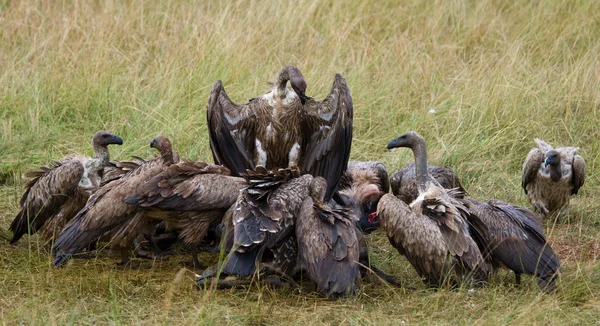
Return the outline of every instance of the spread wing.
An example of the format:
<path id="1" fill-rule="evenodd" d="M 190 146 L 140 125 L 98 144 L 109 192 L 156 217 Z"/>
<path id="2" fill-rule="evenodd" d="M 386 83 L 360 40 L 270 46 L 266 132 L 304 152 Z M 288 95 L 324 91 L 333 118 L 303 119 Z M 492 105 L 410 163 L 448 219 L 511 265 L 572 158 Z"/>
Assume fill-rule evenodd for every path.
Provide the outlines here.
<path id="1" fill-rule="evenodd" d="M 223 165 L 230 169 L 234 176 L 239 176 L 248 169 L 254 169 L 254 158 L 256 134 L 256 130 L 255 115 L 251 104 L 239 105 L 233 103 L 226 94 L 221 81 L 216 81 L 213 85 L 210 93 L 209 102 L 207 106 L 207 123 L 209 131 L 209 135 L 210 145 L 214 160 L 216 164 Z"/>
<path id="2" fill-rule="evenodd" d="M 27 173 L 26 177 L 35 177 L 26 184 L 26 190 L 22 197 L 20 202 L 21 210 L 11 224 L 10 229 L 14 233 L 11 243 L 17 242 L 23 235 L 28 233 L 33 234 L 43 227 L 44 223 L 53 216 L 59 213 L 62 206 L 75 194 L 79 183 L 84 173 L 84 167 L 79 161 L 75 160 L 61 162 L 57 162 L 53 168 L 43 168 L 38 172 Z"/>
<path id="3" fill-rule="evenodd" d="M 315 176 L 321 176 L 327 180 L 328 188 L 324 200 L 329 200 L 337 189 L 340 179 L 346 170 L 350 154 L 352 138 L 353 107 L 351 94 L 345 79 L 338 73 L 335 78 L 331 92 L 324 101 L 319 102 L 309 98 L 305 105 L 305 117 L 303 123 L 302 157 L 300 167 L 303 172 L 307 172 Z"/>
<path id="4" fill-rule="evenodd" d="M 545 159 L 545 155 L 543 151 L 538 148 L 533 148 L 527 156 L 523 165 L 522 174 L 522 187 L 527 195 L 527 185 L 532 182 L 535 178 L 541 165 Z"/>
<path id="5" fill-rule="evenodd" d="M 582 185 L 584 184 L 586 175 L 585 174 L 585 169 L 586 165 L 584 159 L 579 155 L 575 155 L 573 160 L 572 167 L 572 171 L 573 175 L 572 180 L 573 185 L 572 194 L 577 194 Z"/>

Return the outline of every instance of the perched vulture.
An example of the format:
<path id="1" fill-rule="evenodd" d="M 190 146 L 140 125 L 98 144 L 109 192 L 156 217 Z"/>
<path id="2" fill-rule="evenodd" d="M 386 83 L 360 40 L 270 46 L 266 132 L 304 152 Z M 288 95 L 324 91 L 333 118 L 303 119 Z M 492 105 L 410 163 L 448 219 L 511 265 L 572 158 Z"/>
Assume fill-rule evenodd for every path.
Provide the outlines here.
<path id="1" fill-rule="evenodd" d="M 359 246 L 355 224 L 357 219 L 353 212 L 349 209 L 337 207 L 324 201 L 325 192 L 327 188 L 326 180 L 318 176 L 312 180 L 310 186 L 310 195 L 304 199 L 296 220 L 296 227 L 295 231 L 298 243 L 298 269 L 306 271 L 310 279 L 318 285 L 319 290 L 328 297 L 341 297 L 355 294 L 358 287 L 357 282 L 360 274 L 357 262 L 359 261 Z"/>
<path id="2" fill-rule="evenodd" d="M 471 278 L 478 283 L 487 281 L 489 271 L 476 240 L 484 239 L 486 230 L 482 222 L 474 216 L 457 196 L 458 189 L 446 190 L 427 172 L 427 156 L 425 140 L 416 132 L 409 132 L 389 142 L 388 148 L 405 147 L 411 148 L 415 158 L 416 180 L 419 196 L 409 205 L 393 195 L 389 194 L 384 195 L 379 202 L 377 211 L 381 224 L 393 246 L 406 257 L 426 283 L 434 286 L 455 285 L 466 277 Z"/>
<path id="3" fill-rule="evenodd" d="M 389 191 L 389 180 L 387 171 L 383 163 L 371 161 L 367 162 L 349 161 L 347 170 L 343 176 L 339 188 L 340 196 L 346 207 L 351 207 L 357 215 L 359 219 L 357 225 L 362 232 L 369 233 L 379 227 L 379 223 L 376 212 L 378 201 L 383 195 Z"/>
<path id="4" fill-rule="evenodd" d="M 543 229 L 537 216 L 529 210 L 500 201 L 492 199 L 486 203 L 468 198 L 466 201 L 470 210 L 481 219 L 488 229 L 487 242 L 484 255 L 487 261 L 491 263 L 494 268 L 505 267 L 515 272 L 517 286 L 520 282 L 520 274 L 536 275 L 539 286 L 544 290 L 550 292 L 555 290 L 555 280 L 558 274 L 560 263 L 558 258 L 546 240 Z"/>
<path id="5" fill-rule="evenodd" d="M 544 141 L 536 138 L 535 141 L 537 146 L 530 151 L 525 160 L 522 172 L 522 186 L 530 202 L 536 211 L 543 216 L 559 213 L 568 205 L 570 196 L 577 193 L 585 181 L 585 161 L 577 152 L 579 148 L 573 147 L 560 147 L 555 149 Z"/>
<path id="6" fill-rule="evenodd" d="M 391 181 L 391 185 L 392 193 L 407 204 L 411 203 L 418 197 L 419 193 L 417 188 L 415 163 L 409 163 L 401 170 L 393 174 Z M 445 167 L 431 166 L 427 166 L 427 173 L 433 177 L 443 188 L 448 189 L 458 188 L 459 192 L 456 194 L 465 194 L 466 192 L 462 186 L 457 175 L 451 170 Z"/>
<path id="7" fill-rule="evenodd" d="M 42 229 L 42 235 L 45 240 L 50 240 L 57 233 L 61 231 L 64 226 L 85 204 L 91 193 L 99 188 L 104 168 L 109 161 L 109 154 L 108 145 L 115 144 L 121 145 L 123 142 L 121 138 L 106 131 L 99 131 L 92 137 L 92 144 L 95 154 L 94 158 L 81 155 L 75 155 L 66 158 L 61 161 L 56 161 L 54 167 L 50 168 L 42 167 L 41 171 L 25 173 L 26 177 L 34 177 L 26 185 L 26 190 L 21 199 L 20 203 L 21 209 L 9 228 L 14 234 L 10 244 L 16 243 L 25 233 L 33 234 Z"/>
<path id="8" fill-rule="evenodd" d="M 109 239 L 110 246 L 120 248 L 123 256 L 123 264 L 128 261 L 127 252 L 133 241 L 142 232 L 152 232 L 146 228 L 153 228 L 157 221 L 152 222 L 144 215 L 145 211 L 135 205 L 131 205 L 124 202 L 127 198 L 136 196 L 138 188 L 172 164 L 177 163 L 178 155 L 172 151 L 171 141 L 165 136 L 158 136 L 151 142 L 150 146 L 160 151 L 160 157 L 143 163 L 137 168 L 98 189 L 90 198 L 83 209 L 72 219 L 55 242 L 53 247 L 54 265 L 61 265 L 68 261 L 77 252 L 102 239 Z"/>
<path id="9" fill-rule="evenodd" d="M 166 221 L 168 228 L 179 231 L 179 236 L 185 244 L 192 248 L 195 267 L 200 266 L 196 253 L 197 246 L 202 242 L 209 230 L 220 224 L 226 211 L 234 205 L 241 189 L 247 185 L 243 178 L 230 176 L 230 172 L 227 168 L 202 162 L 182 162 L 171 165 L 165 170 L 138 188 L 136 197 L 127 198 L 126 203 L 148 209 L 146 216 L 154 219 Z"/>
<path id="10" fill-rule="evenodd" d="M 298 166 L 301 172 L 324 177 L 328 183 L 326 195 L 327 200 L 332 197 L 346 168 L 351 148 L 353 109 L 351 94 L 344 78 L 340 74 L 336 74 L 331 92 L 321 103 L 305 95 L 306 83 L 303 76 L 296 67 L 286 66 L 280 73 L 270 93 L 255 98 L 246 104 L 235 104 L 229 99 L 220 80 L 215 82 L 211 90 L 207 110 L 210 143 L 215 163 L 228 167 L 234 176 L 239 176 L 262 165 L 269 170 Z M 285 87 L 289 80 L 293 91 Z"/>

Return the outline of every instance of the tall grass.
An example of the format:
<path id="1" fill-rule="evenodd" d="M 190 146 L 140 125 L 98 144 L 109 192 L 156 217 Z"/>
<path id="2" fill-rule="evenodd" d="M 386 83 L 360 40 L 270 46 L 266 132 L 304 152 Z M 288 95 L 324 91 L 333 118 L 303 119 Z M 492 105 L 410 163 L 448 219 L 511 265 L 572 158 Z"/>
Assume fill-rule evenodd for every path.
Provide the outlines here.
<path id="1" fill-rule="evenodd" d="M 75 262 L 63 269 L 51 268 L 46 251 L 34 244 L 30 255 L 26 239 L 15 248 L 4 246 L 0 251 L 0 317 L 6 324 L 121 323 L 167 323 L 316 324 L 481 323 L 587 323 L 600 317 L 600 266 L 597 261 L 600 198 L 598 174 L 600 109 L 600 3 L 596 1 L 334 1 L 330 0 L 266 1 L 0 1 L 0 226 L 5 230 L 16 213 L 23 182 L 20 174 L 71 152 L 91 153 L 90 138 L 95 131 L 105 128 L 123 137 L 125 145 L 111 148 L 112 158 L 126 159 L 131 155 L 150 156 L 149 141 L 158 134 L 168 135 L 183 157 L 210 160 L 204 111 L 211 83 L 220 78 L 233 101 L 242 102 L 262 93 L 285 64 L 298 65 L 308 82 L 308 95 L 322 98 L 328 93 L 335 73 L 344 74 L 351 88 L 355 107 L 353 159 L 383 161 L 392 173 L 413 158 L 408 151 L 385 152 L 385 142 L 408 130 L 416 130 L 427 138 L 431 163 L 451 167 L 461 176 L 468 191 L 480 200 L 492 197 L 528 206 L 520 186 L 520 167 L 536 136 L 556 146 L 577 145 L 587 162 L 588 177 L 580 195 L 573 200 L 567 221 L 547 230 L 565 265 L 558 295 L 540 295 L 531 283 L 515 290 L 510 276 L 500 273 L 489 288 L 473 292 L 426 291 L 410 266 L 389 246 L 381 233 L 371 235 L 374 261 L 417 291 L 391 290 L 384 286 L 367 284 L 356 298 L 330 302 L 294 289 L 272 290 L 265 288 L 231 291 L 195 291 L 190 272 L 179 276 L 175 257 L 148 271 L 118 271 L 109 258 Z"/>

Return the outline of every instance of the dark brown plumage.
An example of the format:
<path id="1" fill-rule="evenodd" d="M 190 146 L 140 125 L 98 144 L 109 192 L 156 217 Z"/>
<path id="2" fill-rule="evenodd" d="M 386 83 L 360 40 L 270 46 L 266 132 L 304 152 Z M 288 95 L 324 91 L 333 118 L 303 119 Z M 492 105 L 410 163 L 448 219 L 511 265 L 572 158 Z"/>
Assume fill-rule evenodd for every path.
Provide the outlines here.
<path id="1" fill-rule="evenodd" d="M 344 78 L 340 75 L 336 75 L 331 92 L 321 103 L 305 95 L 306 83 L 297 67 L 287 66 L 280 72 L 277 83 L 274 84 L 271 92 L 253 99 L 247 104 L 239 105 L 232 102 L 224 91 L 222 83 L 218 81 L 213 84 L 207 108 L 207 115 L 211 148 L 216 163 L 228 167 L 236 177 L 260 165 L 270 170 L 298 166 L 303 173 L 307 172 L 315 176 L 323 176 L 328 182 L 327 199 L 331 198 L 347 165 L 351 147 L 353 110 L 351 94 Z M 294 91 L 285 88 L 288 80 Z"/>
<path id="2" fill-rule="evenodd" d="M 513 271 L 519 284 L 521 274 L 534 275 L 538 278 L 538 283 L 541 289 L 551 292 L 556 288 L 555 281 L 558 275 L 560 264 L 559 260 L 546 240 L 543 229 L 536 214 L 526 209 L 493 199 L 485 203 L 470 199 L 466 199 L 469 209 L 482 220 L 487 227 L 488 232 L 484 257 L 496 268 L 503 266 Z"/>
<path id="3" fill-rule="evenodd" d="M 427 172 L 427 155 L 425 141 L 420 135 L 414 132 L 409 132 L 389 142 L 388 148 L 403 147 L 411 148 L 415 156 L 416 182 L 419 196 L 409 205 L 393 195 L 385 194 L 379 202 L 377 212 L 390 242 L 400 254 L 404 255 L 427 284 L 438 286 L 446 284 L 455 285 L 467 277 L 479 282 L 487 281 L 488 269 L 478 245 L 475 239 L 483 239 L 486 231 L 483 223 L 473 215 L 457 196 L 457 190 L 445 190 Z"/>
<path id="4" fill-rule="evenodd" d="M 327 188 L 325 179 L 318 177 L 312 180 L 310 186 L 310 196 L 306 197 L 303 202 L 296 220 L 296 236 L 298 243 L 298 256 L 299 268 L 306 271 L 310 279 L 318 285 L 319 290 L 328 297 L 335 297 L 353 295 L 356 291 L 359 272 L 357 263 L 359 259 L 359 245 L 354 224 L 357 219 L 350 210 L 339 207 L 333 207 L 324 201 L 325 192 Z"/>
<path id="5" fill-rule="evenodd" d="M 419 194 L 416 182 L 416 171 L 414 163 L 409 163 L 401 170 L 393 174 L 391 181 L 391 185 L 392 193 L 407 204 L 409 204 L 417 198 Z M 427 166 L 427 173 L 433 177 L 443 188 L 448 189 L 458 188 L 460 190 L 459 195 L 466 193 L 466 192 L 462 186 L 458 177 L 452 170 L 444 167 L 432 166 Z"/>
<path id="6" fill-rule="evenodd" d="M 81 155 L 73 155 L 58 162 L 51 168 L 42 167 L 41 171 L 26 173 L 26 177 L 34 177 L 26 185 L 26 190 L 21 199 L 20 203 L 21 209 L 9 228 L 13 233 L 13 237 L 10 242 L 15 243 L 26 233 L 32 234 L 42 229 L 42 237 L 49 241 L 84 205 L 91 193 L 99 187 L 104 167 L 109 161 L 108 145 L 113 144 L 122 145 L 122 138 L 104 131 L 98 131 L 92 139 L 92 144 L 95 154 L 93 158 Z"/>
<path id="7" fill-rule="evenodd" d="M 66 227 L 53 246 L 54 265 L 61 265 L 70 259 L 72 255 L 103 238 L 109 239 L 110 246 L 125 249 L 129 247 L 135 238 L 147 228 L 152 228 L 156 222 L 152 223 L 136 205 L 125 204 L 124 200 L 135 195 L 138 188 L 151 178 L 159 174 L 167 167 L 174 163 L 174 157 L 178 156 L 173 152 L 170 140 L 163 136 L 159 136 L 151 142 L 151 147 L 159 149 L 161 156 L 155 159 L 145 162 L 138 167 L 120 178 L 109 183 L 99 189 L 90 198 L 85 206 Z"/>
<path id="8" fill-rule="evenodd" d="M 242 178 L 230 176 L 230 172 L 227 168 L 202 162 L 181 162 L 177 164 L 173 164 L 160 174 L 154 177 L 139 188 L 137 196 L 128 198 L 126 202 L 148 210 L 146 217 L 166 221 L 170 229 L 179 231 L 179 236 L 185 244 L 195 249 L 202 241 L 210 228 L 215 228 L 222 220 L 225 213 L 235 202 L 238 197 L 240 190 L 246 186 L 246 181 Z M 194 264 L 200 266 L 194 251 Z"/>

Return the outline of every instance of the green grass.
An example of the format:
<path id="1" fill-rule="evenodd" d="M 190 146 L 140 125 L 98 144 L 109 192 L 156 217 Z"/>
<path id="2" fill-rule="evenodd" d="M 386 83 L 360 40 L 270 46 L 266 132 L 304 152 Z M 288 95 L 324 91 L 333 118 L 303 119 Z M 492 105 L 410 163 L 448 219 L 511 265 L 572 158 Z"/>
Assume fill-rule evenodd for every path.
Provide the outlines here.
<path id="1" fill-rule="evenodd" d="M 194 289 L 193 274 L 176 264 L 185 257 L 173 257 L 146 271 L 118 271 L 107 252 L 90 261 L 75 260 L 64 268 L 52 268 L 48 252 L 39 246 L 36 236 L 21 241 L 16 247 L 0 247 L 0 319 L 6 324 L 159 324 L 403 324 L 589 324 L 600 319 L 599 165 L 600 85 L 600 3 L 596 1 L 331 1 L 152 1 L 0 1 L 0 222 L 1 238 L 8 237 L 7 227 L 16 214 L 23 184 L 22 173 L 74 152 L 91 154 L 90 139 L 94 132 L 105 128 L 123 137 L 125 145 L 110 148 L 114 159 L 127 159 L 130 155 L 151 156 L 149 141 L 159 134 L 168 135 L 184 158 L 211 160 L 204 114 L 210 85 L 220 78 L 234 101 L 243 102 L 268 90 L 266 86 L 285 64 L 298 65 L 307 80 L 309 96 L 324 97 L 329 91 L 335 73 L 344 74 L 351 88 L 355 107 L 354 137 L 352 159 L 383 161 L 392 173 L 413 159 L 408 150 L 384 151 L 387 141 L 408 130 L 416 130 L 428 140 L 431 163 L 454 168 L 471 195 L 479 199 L 496 198 L 528 207 L 520 185 L 520 167 L 536 136 L 556 146 L 577 145 L 587 162 L 588 178 L 579 195 L 572 200 L 567 220 L 557 225 L 546 224 L 547 235 L 564 263 L 559 294 L 540 294 L 529 277 L 521 288 L 512 287 L 513 276 L 501 271 L 487 288 L 479 290 L 433 291 L 425 289 L 408 263 L 391 247 L 381 232 L 370 235 L 374 263 L 417 290 L 392 289 L 380 284 L 365 283 L 356 297 L 332 302 L 294 288 L 273 290 L 263 287 L 222 291 Z"/>

